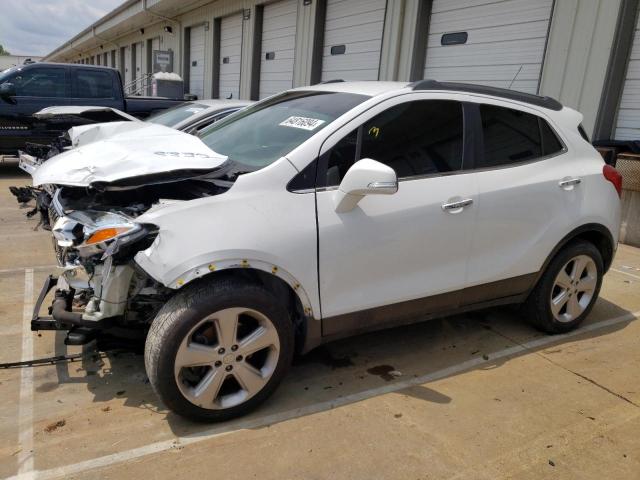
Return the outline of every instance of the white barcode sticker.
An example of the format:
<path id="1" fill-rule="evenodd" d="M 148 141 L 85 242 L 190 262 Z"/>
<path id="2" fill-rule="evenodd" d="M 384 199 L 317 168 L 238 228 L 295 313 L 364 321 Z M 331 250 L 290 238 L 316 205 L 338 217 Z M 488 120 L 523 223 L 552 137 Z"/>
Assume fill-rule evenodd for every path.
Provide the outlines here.
<path id="1" fill-rule="evenodd" d="M 295 128 L 311 131 L 322 125 L 325 121 L 323 120 L 304 117 L 295 116 L 291 116 L 278 125 Z"/>

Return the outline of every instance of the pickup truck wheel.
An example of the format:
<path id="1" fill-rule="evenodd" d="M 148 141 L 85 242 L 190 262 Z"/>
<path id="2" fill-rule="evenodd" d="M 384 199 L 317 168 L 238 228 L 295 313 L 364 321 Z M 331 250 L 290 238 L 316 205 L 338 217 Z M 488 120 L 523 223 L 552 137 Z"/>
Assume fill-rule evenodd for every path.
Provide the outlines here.
<path id="1" fill-rule="evenodd" d="M 569 245 L 559 252 L 549 265 L 525 304 L 525 312 L 531 322 L 540 329 L 548 333 L 563 333 L 574 329 L 584 320 L 591 310 L 599 294 L 604 270 L 602 256 L 596 247 L 591 243 L 580 241 Z"/>
<path id="2" fill-rule="evenodd" d="M 145 345 L 145 365 L 152 387 L 169 409 L 182 416 L 201 421 L 223 421 L 245 414 L 257 406 L 273 393 L 290 366 L 294 349 L 294 333 L 287 309 L 266 289 L 261 286 L 232 279 L 203 282 L 186 288 L 173 297 L 160 311 L 151 326 Z"/>

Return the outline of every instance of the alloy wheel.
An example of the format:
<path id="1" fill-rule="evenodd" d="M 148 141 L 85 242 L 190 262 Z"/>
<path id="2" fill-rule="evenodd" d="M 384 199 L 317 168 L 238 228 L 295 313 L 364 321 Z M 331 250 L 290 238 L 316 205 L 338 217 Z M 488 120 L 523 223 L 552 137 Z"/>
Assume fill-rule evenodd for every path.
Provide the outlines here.
<path id="1" fill-rule="evenodd" d="M 598 272 L 597 267 L 593 259 L 586 255 L 578 255 L 567 262 L 556 276 L 551 292 L 550 305 L 552 314 L 556 320 L 563 323 L 570 322 L 576 319 L 588 308 L 594 297 L 598 279 Z"/>
<path id="2" fill-rule="evenodd" d="M 177 384 L 184 397 L 195 405 L 207 409 L 227 409 L 243 403 L 256 394 L 265 386 L 275 371 L 280 352 L 280 345 L 278 333 L 273 323 L 263 314 L 255 310 L 244 308 L 228 308 L 211 314 L 196 324 L 184 338 L 176 352 L 174 371 Z"/>

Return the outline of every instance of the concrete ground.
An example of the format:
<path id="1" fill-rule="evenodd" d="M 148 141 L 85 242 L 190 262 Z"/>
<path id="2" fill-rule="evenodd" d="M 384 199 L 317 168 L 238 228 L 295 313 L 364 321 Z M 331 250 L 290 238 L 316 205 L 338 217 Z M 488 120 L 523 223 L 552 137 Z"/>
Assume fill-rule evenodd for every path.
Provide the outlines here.
<path id="1" fill-rule="evenodd" d="M 635 321 L 640 311 L 640 250 L 621 245 L 595 308 L 581 329 L 569 335 L 550 337 L 529 328 L 513 310 L 498 309 L 364 335 L 327 345 L 300 359 L 274 397 L 248 417 L 218 425 L 193 424 L 170 413 L 158 402 L 146 379 L 142 356 L 132 354 L 110 355 L 72 363 L 0 371 L 0 477 L 39 478 L 124 478 L 399 479 L 545 479 L 640 479 L 640 322 Z M 29 182 L 13 165 L 0 165 L 0 363 L 81 351 L 78 347 L 64 348 L 62 335 L 49 332 L 33 335 L 28 328 L 32 305 L 54 262 L 49 232 L 35 229 L 36 219 L 26 219 L 6 187 Z"/>

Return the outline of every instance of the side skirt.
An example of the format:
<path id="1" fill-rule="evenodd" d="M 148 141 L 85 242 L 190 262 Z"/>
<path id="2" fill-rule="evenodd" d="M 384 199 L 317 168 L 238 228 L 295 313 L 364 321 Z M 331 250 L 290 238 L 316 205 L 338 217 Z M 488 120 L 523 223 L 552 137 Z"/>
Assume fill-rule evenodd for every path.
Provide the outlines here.
<path id="1" fill-rule="evenodd" d="M 437 295 L 364 310 L 322 319 L 322 343 L 361 333 L 420 322 L 451 315 L 497 306 L 520 303 L 524 301 L 535 284 L 538 277 L 538 272 L 533 273 Z"/>

